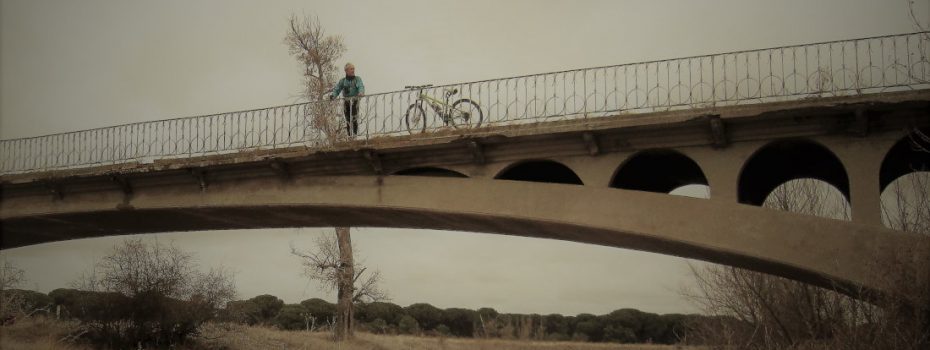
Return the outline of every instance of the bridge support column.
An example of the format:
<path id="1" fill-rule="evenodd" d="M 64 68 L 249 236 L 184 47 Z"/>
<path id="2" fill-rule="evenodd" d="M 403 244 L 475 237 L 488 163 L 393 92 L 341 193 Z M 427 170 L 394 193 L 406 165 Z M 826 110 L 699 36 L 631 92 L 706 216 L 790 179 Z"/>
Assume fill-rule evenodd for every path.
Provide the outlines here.
<path id="1" fill-rule="evenodd" d="M 881 202 L 879 184 L 879 169 L 877 165 L 861 173 L 850 173 L 850 184 L 851 218 L 853 222 L 877 226 L 882 226 L 881 211 Z"/>
<path id="2" fill-rule="evenodd" d="M 882 223 L 881 212 L 881 196 L 879 180 L 880 168 L 884 154 L 878 150 L 886 149 L 877 144 L 861 139 L 845 145 L 836 151 L 836 155 L 840 158 L 846 169 L 850 188 L 851 221 L 856 223 L 881 227 Z"/>
<path id="3" fill-rule="evenodd" d="M 710 187 L 710 200 L 721 201 L 729 203 L 738 203 L 739 168 L 735 167 L 732 168 L 720 168 L 710 171 L 706 174 Z"/>
<path id="4" fill-rule="evenodd" d="M 710 200 L 719 201 L 729 203 L 738 203 L 738 188 L 740 172 L 744 162 L 756 147 L 754 144 L 741 143 L 722 149 L 698 148 L 689 150 L 686 154 L 697 162 L 703 171 L 710 188 Z"/>

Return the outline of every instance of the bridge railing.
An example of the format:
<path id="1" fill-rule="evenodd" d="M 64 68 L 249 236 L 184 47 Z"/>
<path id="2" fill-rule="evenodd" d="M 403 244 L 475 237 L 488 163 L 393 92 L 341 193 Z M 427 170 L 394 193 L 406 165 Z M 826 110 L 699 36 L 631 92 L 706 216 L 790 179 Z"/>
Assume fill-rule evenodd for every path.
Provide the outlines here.
<path id="1" fill-rule="evenodd" d="M 916 33 L 724 53 L 548 73 L 431 87 L 421 92 L 443 101 L 445 90 L 457 90 L 448 103 L 464 98 L 475 102 L 481 110 L 481 127 L 683 109 L 759 103 L 930 88 L 930 32 Z M 345 140 L 365 140 L 407 134 L 428 136 L 431 132 L 451 128 L 430 107 L 424 106 L 426 118 L 422 125 L 413 125 L 406 117 L 421 91 L 406 90 L 365 96 L 359 99 L 359 135 L 346 136 L 342 100 L 306 103 L 202 116 L 138 123 L 44 136 L 0 141 L 0 174 L 8 174 L 130 162 L 298 146 L 323 148 Z"/>

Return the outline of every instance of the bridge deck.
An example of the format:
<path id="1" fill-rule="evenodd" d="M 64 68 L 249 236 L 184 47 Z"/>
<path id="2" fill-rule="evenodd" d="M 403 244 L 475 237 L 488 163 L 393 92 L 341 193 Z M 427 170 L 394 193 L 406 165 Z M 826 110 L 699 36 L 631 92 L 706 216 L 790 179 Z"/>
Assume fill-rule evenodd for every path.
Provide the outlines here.
<path id="1" fill-rule="evenodd" d="M 473 129 L 446 129 L 424 134 L 388 136 L 356 140 L 341 140 L 328 147 L 304 146 L 270 149 L 252 149 L 225 153 L 186 157 L 171 157 L 143 162 L 136 161 L 107 165 L 0 175 L 0 186 L 9 191 L 31 183 L 118 174 L 126 175 L 183 169 L 216 167 L 252 163 L 263 164 L 273 160 L 287 163 L 320 164 L 319 169 L 308 173 L 314 175 L 332 175 L 358 173 L 358 161 L 340 165 L 336 159 L 356 159 L 368 164 L 364 156 L 370 152 L 382 158 L 419 152 L 449 151 L 445 163 L 466 163 L 475 161 L 469 143 L 474 142 L 482 147 L 539 141 L 550 143 L 559 138 L 568 139 L 569 146 L 554 154 L 582 154 L 588 151 L 580 141 L 583 133 L 590 133 L 596 137 L 602 151 L 642 148 L 666 136 L 660 135 L 677 129 L 684 133 L 677 141 L 662 141 L 668 146 L 687 146 L 712 145 L 715 140 L 708 120 L 717 117 L 726 124 L 728 142 L 739 142 L 773 137 L 772 120 L 789 121 L 781 124 L 785 136 L 794 136 L 836 133 L 858 133 L 879 127 L 892 130 L 923 125 L 929 121 L 927 115 L 914 115 L 913 111 L 930 109 L 930 89 L 921 90 L 741 105 L 633 114 L 620 114 L 603 117 L 484 127 Z M 873 121 L 869 126 L 855 120 L 857 111 L 868 113 Z M 813 125 L 801 126 L 797 118 L 815 116 L 821 120 Z M 899 117 L 896 122 L 874 123 L 883 116 Z M 660 132 L 650 134 L 648 129 Z"/>

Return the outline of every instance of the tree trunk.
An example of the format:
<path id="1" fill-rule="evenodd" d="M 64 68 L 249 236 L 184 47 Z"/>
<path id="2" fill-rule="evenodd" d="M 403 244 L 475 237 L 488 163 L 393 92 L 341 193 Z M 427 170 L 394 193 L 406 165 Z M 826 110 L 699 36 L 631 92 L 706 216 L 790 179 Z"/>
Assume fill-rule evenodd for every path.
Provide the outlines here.
<path id="1" fill-rule="evenodd" d="M 338 245 L 340 254 L 340 270 L 338 286 L 338 296 L 336 324 L 336 330 L 335 334 L 338 341 L 348 340 L 354 338 L 354 306 L 352 301 L 354 293 L 354 265 L 352 251 L 350 232 L 350 228 L 346 227 L 337 227 L 336 230 Z"/>

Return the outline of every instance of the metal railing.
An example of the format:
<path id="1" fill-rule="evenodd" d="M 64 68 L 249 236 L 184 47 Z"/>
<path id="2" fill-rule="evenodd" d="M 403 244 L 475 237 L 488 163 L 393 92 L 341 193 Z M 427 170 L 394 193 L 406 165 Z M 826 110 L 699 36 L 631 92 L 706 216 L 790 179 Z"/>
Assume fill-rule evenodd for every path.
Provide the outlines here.
<path id="1" fill-rule="evenodd" d="M 593 118 L 609 115 L 853 95 L 929 88 L 930 80 L 930 32 L 916 33 L 772 48 L 565 71 L 431 87 L 421 91 L 440 100 L 444 90 L 458 90 L 450 102 L 463 98 L 477 102 L 484 120 L 477 127 L 581 118 Z M 324 101 L 210 115 L 130 124 L 44 136 L 0 141 L 0 175 L 131 162 L 149 162 L 154 160 L 297 146 L 324 148 L 345 140 L 363 140 L 409 134 L 422 135 L 449 127 L 428 107 L 423 127 L 412 127 L 406 118 L 408 111 L 419 96 L 419 91 L 407 90 L 365 96 L 359 99 L 359 135 L 346 136 L 342 101 Z"/>

